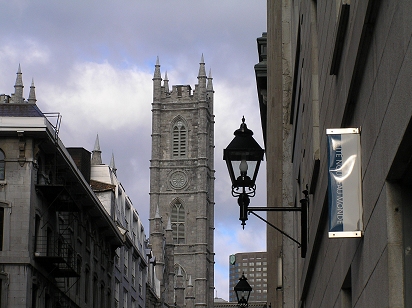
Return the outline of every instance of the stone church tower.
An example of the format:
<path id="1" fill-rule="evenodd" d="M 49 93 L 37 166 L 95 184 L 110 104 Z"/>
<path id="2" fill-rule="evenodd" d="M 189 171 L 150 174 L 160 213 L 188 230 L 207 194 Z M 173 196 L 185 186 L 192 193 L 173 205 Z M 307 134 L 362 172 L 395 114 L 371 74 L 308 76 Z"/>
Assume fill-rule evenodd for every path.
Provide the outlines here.
<path id="1" fill-rule="evenodd" d="M 162 84 L 159 60 L 156 61 L 153 84 L 152 125 L 152 153 L 150 169 L 150 241 L 153 253 L 156 258 L 156 273 L 161 283 L 162 301 L 172 307 L 213 307 L 214 287 L 214 252 L 213 248 L 214 232 L 214 142 L 213 88 L 211 74 L 207 77 L 202 54 L 198 76 L 198 83 L 193 91 L 190 85 L 174 85 L 169 90 L 169 81 L 166 73 Z"/>

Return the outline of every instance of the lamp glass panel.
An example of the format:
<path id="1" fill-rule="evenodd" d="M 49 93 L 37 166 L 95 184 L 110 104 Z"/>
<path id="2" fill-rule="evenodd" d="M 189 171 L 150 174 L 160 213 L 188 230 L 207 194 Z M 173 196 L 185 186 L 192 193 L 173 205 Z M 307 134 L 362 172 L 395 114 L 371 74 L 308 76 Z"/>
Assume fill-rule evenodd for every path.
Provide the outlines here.
<path id="1" fill-rule="evenodd" d="M 247 165 L 247 176 L 249 176 L 252 180 L 254 175 L 254 174 L 257 163 L 257 161 L 246 161 Z M 240 177 L 241 173 L 240 169 L 241 161 L 232 161 L 232 165 L 235 178 L 235 179 L 239 179 L 237 178 Z"/>

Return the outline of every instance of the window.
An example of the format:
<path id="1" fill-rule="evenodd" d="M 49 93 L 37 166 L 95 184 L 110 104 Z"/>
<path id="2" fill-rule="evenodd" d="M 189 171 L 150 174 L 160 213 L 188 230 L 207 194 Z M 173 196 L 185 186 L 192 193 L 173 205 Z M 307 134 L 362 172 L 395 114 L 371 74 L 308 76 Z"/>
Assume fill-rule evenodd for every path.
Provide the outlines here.
<path id="1" fill-rule="evenodd" d="M 139 265 L 139 291 L 140 295 L 142 293 L 143 277 L 143 270 Z"/>
<path id="2" fill-rule="evenodd" d="M 105 308 L 106 305 L 105 300 L 105 294 L 104 289 L 105 291 L 105 285 L 103 281 L 101 281 L 100 288 L 100 308 Z"/>
<path id="3" fill-rule="evenodd" d="M 120 247 L 118 247 L 115 251 L 115 264 L 118 268 L 120 265 Z"/>
<path id="4" fill-rule="evenodd" d="M 183 244 L 185 241 L 185 213 L 183 205 L 181 203 L 177 203 L 173 205 L 172 209 L 171 222 L 173 231 L 173 235 L 174 243 L 177 244 Z"/>
<path id="5" fill-rule="evenodd" d="M 186 143 L 187 131 L 185 126 L 183 122 L 181 121 L 177 121 L 175 125 L 173 127 L 173 137 L 172 135 L 173 142 L 172 149 L 173 153 L 173 157 L 185 157 L 186 155 Z"/>
<path id="6" fill-rule="evenodd" d="M 128 274 L 128 270 L 129 256 L 129 252 L 127 248 L 124 248 L 124 274 L 127 278 Z"/>
<path id="7" fill-rule="evenodd" d="M 89 268 L 86 268 L 85 271 L 85 299 L 84 297 L 85 303 L 88 303 L 89 297 L 89 292 L 90 276 L 90 272 Z"/>
<path id="8" fill-rule="evenodd" d="M 93 279 L 93 308 L 98 308 L 98 278 L 96 274 L 94 274 Z"/>
<path id="9" fill-rule="evenodd" d="M 5 180 L 5 156 L 4 152 L 0 149 L 0 180 Z"/>
<path id="10" fill-rule="evenodd" d="M 115 302 L 115 307 L 119 307 L 119 297 L 120 287 L 120 283 L 116 278 L 115 280 L 115 292 L 114 296 Z"/>
<path id="11" fill-rule="evenodd" d="M 4 226 L 4 207 L 0 207 L 0 251 L 3 250 L 3 242 Z"/>
<path id="12" fill-rule="evenodd" d="M 82 260 L 80 255 L 78 255 L 76 261 L 76 268 L 77 272 L 81 273 L 81 268 Z M 76 295 L 79 295 L 80 293 L 80 280 L 77 280 L 76 285 Z"/>
<path id="13" fill-rule="evenodd" d="M 126 229 L 129 229 L 130 211 L 131 213 L 130 209 L 131 207 L 127 199 L 126 198 L 125 209 L 125 225 Z"/>
<path id="14" fill-rule="evenodd" d="M 131 272 L 132 278 L 131 282 L 133 287 L 135 287 L 135 283 L 136 269 L 136 260 L 133 256 L 132 259 L 132 267 Z"/>
<path id="15" fill-rule="evenodd" d="M 123 306 L 124 308 L 128 308 L 128 293 L 126 289 L 124 289 L 123 294 Z"/>

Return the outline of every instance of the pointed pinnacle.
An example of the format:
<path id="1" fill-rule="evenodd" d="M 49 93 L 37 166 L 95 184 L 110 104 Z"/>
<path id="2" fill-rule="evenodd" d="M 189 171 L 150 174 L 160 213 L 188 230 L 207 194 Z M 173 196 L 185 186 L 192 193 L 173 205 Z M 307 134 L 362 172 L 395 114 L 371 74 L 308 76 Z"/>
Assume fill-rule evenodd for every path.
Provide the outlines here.
<path id="1" fill-rule="evenodd" d="M 168 230 L 172 231 L 173 230 L 171 224 L 171 219 L 169 215 L 168 220 L 168 221 L 167 225 L 166 230 Z"/>
<path id="2" fill-rule="evenodd" d="M 201 77 L 207 77 L 205 69 L 205 66 L 203 54 L 202 54 L 200 63 L 198 64 L 200 64 L 198 78 Z"/>
<path id="3" fill-rule="evenodd" d="M 165 74 L 164 85 L 164 89 L 166 93 L 169 93 L 169 82 L 167 74 L 167 70 Z"/>
<path id="4" fill-rule="evenodd" d="M 117 170 L 115 164 L 114 153 L 112 153 L 112 155 L 110 163 L 110 166 L 114 172 L 115 171 Z"/>
<path id="5" fill-rule="evenodd" d="M 20 63 L 18 69 L 18 70 L 16 74 L 17 74 L 16 80 L 15 87 L 18 86 L 23 87 L 22 76 Z"/>
<path id="6" fill-rule="evenodd" d="M 159 211 L 159 209 L 158 204 L 156 208 L 155 218 L 161 218 Z"/>
<path id="7" fill-rule="evenodd" d="M 100 149 L 99 138 L 98 133 L 95 141 L 94 150 L 95 151 L 101 151 Z"/>
<path id="8" fill-rule="evenodd" d="M 213 81 L 211 70 L 210 68 L 209 73 L 209 77 L 207 79 L 207 91 L 213 91 L 213 84 L 212 79 Z"/>
<path id="9" fill-rule="evenodd" d="M 159 57 L 157 57 L 154 73 L 154 77 L 153 80 L 158 79 L 156 80 L 161 80 L 160 66 L 159 61 Z"/>
<path id="10" fill-rule="evenodd" d="M 34 80 L 32 77 L 32 82 L 30 88 L 29 96 L 28 101 L 30 103 L 36 103 L 37 99 L 36 98 L 35 91 Z"/>

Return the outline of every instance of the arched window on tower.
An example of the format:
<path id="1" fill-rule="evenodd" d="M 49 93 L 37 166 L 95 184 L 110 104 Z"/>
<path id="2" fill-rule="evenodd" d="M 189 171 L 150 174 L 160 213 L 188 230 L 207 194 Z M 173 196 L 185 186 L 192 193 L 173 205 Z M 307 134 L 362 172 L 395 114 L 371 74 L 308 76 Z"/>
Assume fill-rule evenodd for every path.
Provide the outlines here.
<path id="1" fill-rule="evenodd" d="M 179 157 L 185 157 L 186 155 L 187 130 L 183 122 L 179 120 L 174 124 L 173 129 L 173 135 L 172 148 L 173 156 L 174 158 Z"/>
<path id="2" fill-rule="evenodd" d="M 184 206 L 179 202 L 178 202 L 173 205 L 172 210 L 171 218 L 171 222 L 173 233 L 173 239 L 175 244 L 184 244 L 185 242 L 185 213 Z"/>
<path id="3" fill-rule="evenodd" d="M 0 149 L 0 180 L 5 180 L 5 156 L 4 152 Z"/>

